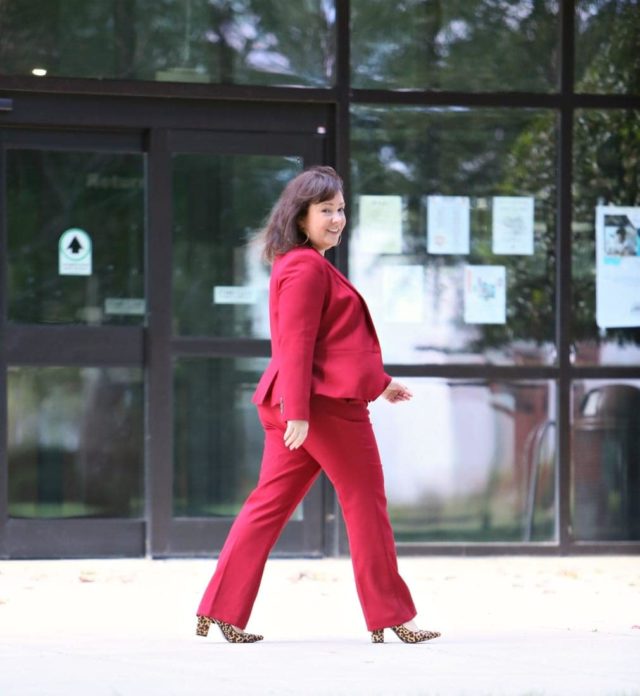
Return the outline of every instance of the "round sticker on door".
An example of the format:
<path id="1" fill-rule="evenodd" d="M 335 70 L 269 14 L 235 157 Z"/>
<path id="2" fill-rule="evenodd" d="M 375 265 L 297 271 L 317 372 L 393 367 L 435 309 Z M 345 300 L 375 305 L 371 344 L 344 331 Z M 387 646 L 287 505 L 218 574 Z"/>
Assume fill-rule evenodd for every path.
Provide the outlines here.
<path id="1" fill-rule="evenodd" d="M 92 244 L 91 239 L 87 232 L 79 228 L 71 228 L 63 232 L 60 237 L 58 246 L 59 270 L 59 275 L 91 275 L 92 271 Z"/>

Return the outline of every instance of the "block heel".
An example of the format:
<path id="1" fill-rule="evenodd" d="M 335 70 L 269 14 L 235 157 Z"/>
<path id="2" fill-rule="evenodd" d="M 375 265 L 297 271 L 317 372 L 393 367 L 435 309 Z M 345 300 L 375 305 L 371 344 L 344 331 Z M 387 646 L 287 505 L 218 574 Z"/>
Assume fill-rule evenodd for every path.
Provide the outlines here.
<path id="1" fill-rule="evenodd" d="M 198 616 L 197 621 L 196 636 L 207 637 L 212 620 L 208 617 L 202 616 Z"/>
<path id="2" fill-rule="evenodd" d="M 372 643 L 384 643 L 384 630 L 382 629 L 378 629 L 380 630 L 375 630 L 371 632 L 371 639 Z"/>

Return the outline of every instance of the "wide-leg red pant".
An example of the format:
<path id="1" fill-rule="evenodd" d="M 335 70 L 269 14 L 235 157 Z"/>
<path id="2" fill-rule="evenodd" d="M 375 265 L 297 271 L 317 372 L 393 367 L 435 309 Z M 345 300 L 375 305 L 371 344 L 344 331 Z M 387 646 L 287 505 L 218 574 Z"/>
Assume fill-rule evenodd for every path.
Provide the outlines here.
<path id="1" fill-rule="evenodd" d="M 267 558 L 283 527 L 322 469 L 335 487 L 345 520 L 358 593 L 368 630 L 374 630 L 406 622 L 417 614 L 408 588 L 398 573 L 394 538 L 388 516 L 382 468 L 366 402 L 313 396 L 311 402 L 309 435 L 300 449 L 291 451 L 283 443 L 284 423 L 278 406 L 258 406 L 259 416 L 265 431 L 265 445 L 259 480 L 234 522 L 198 609 L 198 615 L 213 617 L 242 628 L 246 626 L 257 594 Z"/>

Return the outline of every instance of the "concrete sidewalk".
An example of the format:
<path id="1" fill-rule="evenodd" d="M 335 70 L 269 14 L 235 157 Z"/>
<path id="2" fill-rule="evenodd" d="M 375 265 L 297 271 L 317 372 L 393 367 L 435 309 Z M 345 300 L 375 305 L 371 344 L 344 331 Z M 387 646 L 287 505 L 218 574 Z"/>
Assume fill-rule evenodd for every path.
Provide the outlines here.
<path id="1" fill-rule="evenodd" d="M 400 558 L 400 568 L 418 603 L 420 625 L 442 631 L 443 637 L 423 645 L 404 645 L 388 632 L 386 645 L 372 645 L 361 615 L 348 560 L 270 560 L 249 629 L 264 633 L 266 641 L 252 645 L 225 644 L 215 627 L 208 639 L 195 638 L 195 609 L 215 561 L 181 560 L 12 561 L 0 563 L 0 696 L 59 695 L 121 696 L 215 694 L 331 695 L 514 694 L 640 695 L 640 557 L 585 558 Z"/>

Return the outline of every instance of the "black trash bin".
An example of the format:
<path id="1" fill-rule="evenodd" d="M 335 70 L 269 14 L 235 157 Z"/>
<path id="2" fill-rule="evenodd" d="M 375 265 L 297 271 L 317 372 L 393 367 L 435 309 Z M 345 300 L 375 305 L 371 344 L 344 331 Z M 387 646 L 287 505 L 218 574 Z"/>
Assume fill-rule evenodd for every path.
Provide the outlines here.
<path id="1" fill-rule="evenodd" d="M 574 487 L 573 510 L 573 535 L 576 540 L 640 540 L 640 389 L 630 385 L 606 385 L 590 390 L 583 398 L 573 428 L 573 475 Z"/>

